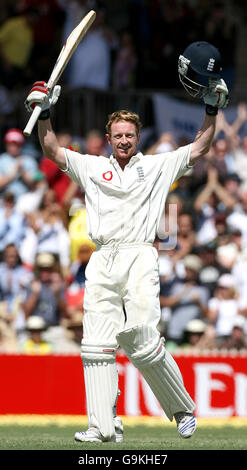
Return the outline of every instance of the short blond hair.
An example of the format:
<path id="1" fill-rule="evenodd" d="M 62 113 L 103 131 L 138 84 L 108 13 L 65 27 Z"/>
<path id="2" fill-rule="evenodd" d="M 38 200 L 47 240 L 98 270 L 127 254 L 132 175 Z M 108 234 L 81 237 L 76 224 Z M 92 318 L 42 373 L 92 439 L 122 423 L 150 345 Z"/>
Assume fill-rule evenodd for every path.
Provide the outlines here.
<path id="1" fill-rule="evenodd" d="M 111 127 L 114 122 L 124 121 L 128 121 L 131 122 L 135 125 L 137 133 L 139 136 L 142 125 L 142 124 L 140 120 L 139 115 L 131 111 L 125 110 L 118 110 L 120 111 L 116 111 L 110 115 L 108 121 L 106 125 L 106 132 L 111 135 Z"/>

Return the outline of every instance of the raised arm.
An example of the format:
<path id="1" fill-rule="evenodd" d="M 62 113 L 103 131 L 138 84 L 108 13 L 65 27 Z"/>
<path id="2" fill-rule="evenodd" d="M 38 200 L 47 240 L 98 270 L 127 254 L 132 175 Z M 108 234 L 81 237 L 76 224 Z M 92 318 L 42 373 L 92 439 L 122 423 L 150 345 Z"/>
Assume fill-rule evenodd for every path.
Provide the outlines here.
<path id="1" fill-rule="evenodd" d="M 42 111 L 39 117 L 38 126 L 38 131 L 39 139 L 44 155 L 48 158 L 53 161 L 62 169 L 66 169 L 66 161 L 64 151 L 59 145 L 51 124 L 50 117 L 50 107 L 56 104 L 61 91 L 61 87 L 56 85 L 49 94 L 44 81 L 35 82 L 25 101 L 25 107 L 31 113 L 37 104 L 41 105 Z"/>
<path id="2" fill-rule="evenodd" d="M 53 161 L 62 169 L 66 169 L 66 161 L 64 151 L 59 145 L 55 134 L 52 128 L 50 119 L 45 120 L 38 120 L 38 132 L 40 144 L 42 148 L 44 155 L 48 158 Z"/>
<path id="3" fill-rule="evenodd" d="M 203 97 L 204 102 L 206 106 L 206 112 L 203 123 L 192 144 L 190 160 L 192 164 L 198 159 L 208 153 L 209 150 L 215 135 L 216 125 L 216 118 L 219 108 L 225 108 L 228 104 L 229 99 L 228 94 L 228 89 L 223 79 L 219 79 L 217 80 L 209 80 L 209 87 L 207 92 Z"/>
<path id="4" fill-rule="evenodd" d="M 212 143 L 214 138 L 216 126 L 216 116 L 206 114 L 202 125 L 196 136 L 196 137 L 191 147 L 190 161 L 193 165 L 196 161 L 196 160 L 205 155 L 209 152 Z"/>

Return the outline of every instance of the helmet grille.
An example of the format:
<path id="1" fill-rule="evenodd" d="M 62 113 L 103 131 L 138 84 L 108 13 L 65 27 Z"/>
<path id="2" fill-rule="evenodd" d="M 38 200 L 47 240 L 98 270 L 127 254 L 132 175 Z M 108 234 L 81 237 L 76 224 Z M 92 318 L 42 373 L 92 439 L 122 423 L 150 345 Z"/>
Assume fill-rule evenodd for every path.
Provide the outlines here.
<path id="1" fill-rule="evenodd" d="M 200 76 L 191 68 L 190 60 L 182 55 L 180 54 L 178 64 L 178 72 L 180 81 L 185 89 L 192 97 L 197 98 L 202 98 L 207 91 L 208 87 L 199 82 L 204 78 Z"/>
<path id="2" fill-rule="evenodd" d="M 208 89 L 208 87 L 200 84 L 187 77 L 182 75 L 179 72 L 179 79 L 185 89 L 192 97 L 197 98 L 202 98 L 206 93 Z"/>

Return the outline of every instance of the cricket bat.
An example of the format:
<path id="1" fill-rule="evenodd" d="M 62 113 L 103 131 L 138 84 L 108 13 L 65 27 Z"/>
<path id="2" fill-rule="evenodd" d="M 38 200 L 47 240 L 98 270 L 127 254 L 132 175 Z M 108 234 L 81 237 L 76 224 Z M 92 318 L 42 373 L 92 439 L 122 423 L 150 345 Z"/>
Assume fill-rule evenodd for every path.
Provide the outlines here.
<path id="1" fill-rule="evenodd" d="M 92 9 L 81 21 L 71 33 L 67 39 L 60 53 L 47 83 L 48 94 L 57 83 L 60 77 L 72 55 L 80 42 L 87 32 L 90 27 L 94 21 L 96 17 L 96 12 Z M 25 136 L 30 136 L 32 132 L 34 126 L 37 121 L 39 116 L 41 112 L 41 107 L 37 104 L 34 109 L 25 128 L 23 132 Z"/>

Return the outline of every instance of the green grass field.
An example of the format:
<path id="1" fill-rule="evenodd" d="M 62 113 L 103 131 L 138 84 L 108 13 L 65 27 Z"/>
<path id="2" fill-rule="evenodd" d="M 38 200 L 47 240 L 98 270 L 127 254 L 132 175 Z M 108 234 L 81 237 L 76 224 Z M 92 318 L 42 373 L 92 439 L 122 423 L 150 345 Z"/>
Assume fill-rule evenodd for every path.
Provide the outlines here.
<path id="1" fill-rule="evenodd" d="M 110 443 L 75 443 L 73 436 L 76 431 L 86 429 L 87 421 L 85 417 L 69 417 L 57 416 L 53 417 L 41 416 L 0 416 L 0 450 L 78 450 L 82 451 L 89 450 L 163 450 L 247 450 L 247 419 L 239 418 L 207 420 L 199 419 L 197 431 L 191 439 L 183 439 L 178 436 L 176 425 L 158 418 L 135 418 L 123 417 L 124 427 L 124 442 L 120 444 Z"/>

